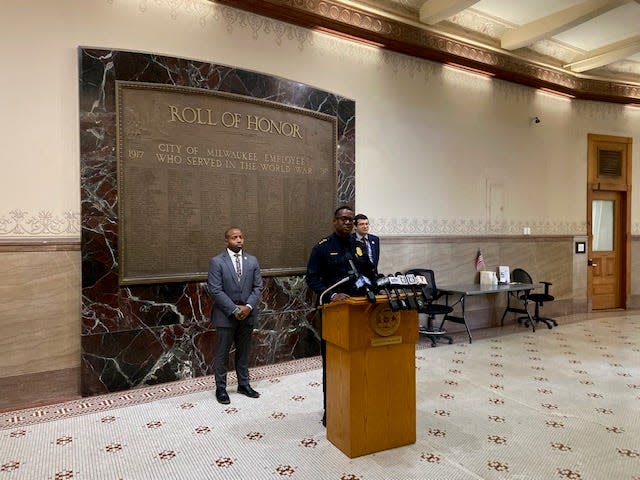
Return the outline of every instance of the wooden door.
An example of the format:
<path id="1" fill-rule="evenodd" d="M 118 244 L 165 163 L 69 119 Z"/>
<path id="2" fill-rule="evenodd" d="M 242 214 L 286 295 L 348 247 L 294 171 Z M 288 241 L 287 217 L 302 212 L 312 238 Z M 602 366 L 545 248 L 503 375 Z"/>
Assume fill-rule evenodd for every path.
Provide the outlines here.
<path id="1" fill-rule="evenodd" d="M 621 308 L 623 295 L 620 290 L 621 262 L 621 249 L 620 240 L 622 236 L 620 231 L 621 219 L 621 193 L 613 191 L 600 191 L 592 193 L 591 208 L 592 213 L 589 258 L 591 276 L 592 310 Z"/>
<path id="2" fill-rule="evenodd" d="M 631 138 L 594 135 L 589 134 L 588 208 L 587 222 L 588 246 L 588 295 L 592 310 L 626 308 L 626 299 L 630 276 L 630 236 Z"/>

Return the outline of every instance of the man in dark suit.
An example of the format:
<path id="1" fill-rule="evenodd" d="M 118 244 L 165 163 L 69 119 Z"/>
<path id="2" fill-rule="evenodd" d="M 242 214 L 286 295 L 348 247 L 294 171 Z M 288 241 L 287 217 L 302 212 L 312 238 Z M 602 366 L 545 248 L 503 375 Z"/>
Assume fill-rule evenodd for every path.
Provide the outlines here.
<path id="1" fill-rule="evenodd" d="M 225 232 L 225 240 L 226 250 L 210 260 L 208 275 L 208 289 L 213 299 L 212 320 L 216 328 L 217 335 L 215 361 L 216 400 L 223 404 L 229 404 L 230 400 L 226 389 L 227 377 L 227 366 L 231 347 L 235 342 L 235 364 L 238 382 L 238 392 L 252 398 L 258 398 L 259 394 L 250 386 L 248 364 L 253 326 L 258 317 L 258 305 L 263 287 L 259 264 L 256 258 L 243 251 L 244 238 L 240 228 L 232 227 Z"/>
<path id="2" fill-rule="evenodd" d="M 357 214 L 354 218 L 354 223 L 355 231 L 352 233 L 356 241 L 363 245 L 364 249 L 372 264 L 374 272 L 377 276 L 378 270 L 378 265 L 380 254 L 380 246 L 379 237 L 369 233 L 369 221 L 366 215 L 362 214 Z"/>

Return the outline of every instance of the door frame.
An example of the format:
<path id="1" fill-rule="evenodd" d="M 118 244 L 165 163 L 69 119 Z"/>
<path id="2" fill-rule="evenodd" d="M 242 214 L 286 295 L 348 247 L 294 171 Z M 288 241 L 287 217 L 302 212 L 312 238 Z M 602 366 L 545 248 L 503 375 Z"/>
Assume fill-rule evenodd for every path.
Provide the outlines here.
<path id="1" fill-rule="evenodd" d="M 632 138 L 607 135 L 588 134 L 588 161 L 587 196 L 587 222 L 588 254 L 592 252 L 592 202 L 595 191 L 614 191 L 620 193 L 620 226 L 615 230 L 620 236 L 620 264 L 619 279 L 621 303 L 621 307 L 626 309 L 630 296 L 631 274 L 631 167 L 632 160 L 631 153 Z M 618 181 L 599 178 L 597 167 L 597 146 L 603 143 L 613 143 L 622 144 L 625 149 L 626 161 L 624 166 L 623 177 Z M 593 276 L 592 269 L 589 265 L 587 272 L 587 311 L 592 312 L 592 300 Z"/>
<path id="2" fill-rule="evenodd" d="M 587 253 L 591 253 L 593 237 L 591 230 L 591 206 L 593 198 L 593 192 L 600 191 L 614 191 L 620 193 L 620 224 L 615 230 L 620 236 L 620 266 L 619 279 L 621 307 L 626 309 L 631 293 L 631 163 L 631 150 L 632 138 L 609 135 L 601 135 L 590 133 L 588 137 L 587 186 L 587 236 L 588 246 Z M 612 143 L 621 144 L 625 152 L 625 162 L 621 179 L 604 179 L 598 176 L 598 146 L 604 143 Z M 593 285 L 593 275 L 592 268 L 587 266 L 587 311 L 593 311 L 592 293 Z"/>

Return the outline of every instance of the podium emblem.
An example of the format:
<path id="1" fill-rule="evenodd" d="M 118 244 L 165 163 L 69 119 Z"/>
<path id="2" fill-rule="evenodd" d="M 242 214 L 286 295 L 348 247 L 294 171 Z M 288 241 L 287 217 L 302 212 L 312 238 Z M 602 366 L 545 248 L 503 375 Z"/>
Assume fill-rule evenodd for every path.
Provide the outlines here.
<path id="1" fill-rule="evenodd" d="M 370 318 L 370 324 L 372 329 L 380 336 L 386 337 L 394 334 L 398 329 L 400 325 L 400 321 L 401 317 L 400 312 L 395 312 L 386 304 L 379 304 L 373 312 Z"/>

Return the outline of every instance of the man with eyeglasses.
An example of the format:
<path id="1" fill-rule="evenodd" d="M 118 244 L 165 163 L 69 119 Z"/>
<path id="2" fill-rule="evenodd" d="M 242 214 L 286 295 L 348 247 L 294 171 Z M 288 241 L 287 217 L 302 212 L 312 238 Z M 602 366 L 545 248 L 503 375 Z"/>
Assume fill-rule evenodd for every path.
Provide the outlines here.
<path id="1" fill-rule="evenodd" d="M 351 268 L 348 260 L 354 260 L 355 241 L 351 235 L 354 219 L 354 211 L 348 206 L 340 206 L 334 213 L 333 225 L 335 232 L 321 239 L 313 248 L 307 265 L 306 280 L 309 287 L 318 295 L 318 299 L 318 303 L 327 303 L 346 298 L 357 293 L 352 282 L 347 282 L 326 293 L 321 300 L 319 296 L 330 286 L 349 275 Z"/>
<path id="2" fill-rule="evenodd" d="M 356 246 L 362 245 L 365 254 L 370 261 L 374 276 L 376 276 L 380 253 L 380 244 L 379 237 L 370 233 L 369 230 L 370 227 L 368 217 L 364 214 L 361 213 L 354 216 L 354 224 L 355 230 L 352 234 L 356 240 Z"/>
<path id="3" fill-rule="evenodd" d="M 306 282 L 310 289 L 316 293 L 318 303 L 328 303 L 344 299 L 357 294 L 357 290 L 353 282 L 346 282 L 325 293 L 328 288 L 345 277 L 349 276 L 351 268 L 348 260 L 355 260 L 355 241 L 352 233 L 354 218 L 354 211 L 351 207 L 344 205 L 335 210 L 333 219 L 334 233 L 321 239 L 313 248 L 308 262 L 306 274 Z M 326 342 L 321 338 L 321 350 L 323 369 L 323 405 L 325 412 L 321 421 L 326 427 Z M 320 297 L 324 292 L 324 298 Z"/>

